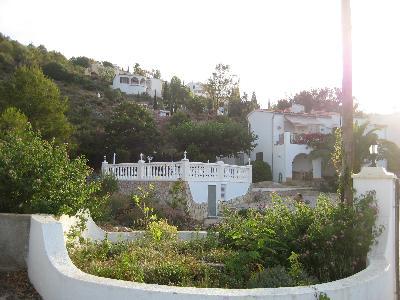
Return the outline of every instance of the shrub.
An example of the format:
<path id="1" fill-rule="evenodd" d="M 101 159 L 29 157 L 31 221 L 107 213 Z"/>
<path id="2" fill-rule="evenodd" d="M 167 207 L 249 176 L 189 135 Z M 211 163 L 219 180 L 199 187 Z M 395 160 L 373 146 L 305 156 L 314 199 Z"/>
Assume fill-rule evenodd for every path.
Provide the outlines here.
<path id="1" fill-rule="evenodd" d="M 49 63 L 48 63 L 42 67 L 43 73 L 49 77 L 55 80 L 68 82 L 72 82 L 74 79 L 74 74 L 69 72 L 64 66 L 56 62 L 51 62 Z"/>
<path id="2" fill-rule="evenodd" d="M 272 180 L 272 176 L 271 169 L 268 163 L 265 162 L 261 160 L 254 160 L 256 161 L 252 161 L 252 175 L 253 183 L 264 181 L 270 181 Z"/>
<path id="3" fill-rule="evenodd" d="M 177 234 L 178 232 L 176 227 L 168 224 L 168 223 L 165 219 L 161 219 L 161 220 L 150 222 L 148 226 L 148 232 L 150 237 L 155 241 L 159 242 L 163 240 L 173 240 L 177 238 Z"/>
<path id="4" fill-rule="evenodd" d="M 249 210 L 243 214 L 232 212 L 226 213 L 225 218 L 216 229 L 219 233 L 220 241 L 228 247 L 240 251 L 256 251 L 260 256 L 260 260 L 265 266 L 278 265 L 290 268 L 297 260 L 304 272 L 299 278 L 314 281 L 313 277 L 322 282 L 336 280 L 353 274 L 363 269 L 368 251 L 382 229 L 374 226 L 377 214 L 377 209 L 373 194 L 369 194 L 356 200 L 354 206 L 333 202 L 323 194 L 319 196 L 316 207 L 312 208 L 301 202 L 297 203 L 289 202 L 284 203 L 282 199 L 275 195 L 273 199 L 273 204 L 263 212 Z M 287 260 L 291 255 L 294 260 Z M 297 253 L 294 258 L 292 251 Z"/>
<path id="5" fill-rule="evenodd" d="M 74 215 L 80 210 L 89 209 L 94 219 L 102 214 L 107 198 L 96 194 L 100 191 L 100 183 L 95 181 L 91 182 L 86 181 L 92 171 L 86 164 L 85 159 L 80 157 L 73 159 L 68 158 L 66 145 L 57 145 L 53 142 L 49 142 L 41 139 L 40 135 L 34 132 L 29 127 L 25 130 L 10 130 L 6 133 L 2 133 L 0 141 L 0 211 L 14 213 L 43 213 L 59 215 L 63 214 Z"/>
<path id="6" fill-rule="evenodd" d="M 278 265 L 276 266 L 267 268 L 261 271 L 252 274 L 251 278 L 248 283 L 248 288 L 270 288 L 285 287 L 294 286 L 295 284 L 292 278 L 283 266 Z"/>

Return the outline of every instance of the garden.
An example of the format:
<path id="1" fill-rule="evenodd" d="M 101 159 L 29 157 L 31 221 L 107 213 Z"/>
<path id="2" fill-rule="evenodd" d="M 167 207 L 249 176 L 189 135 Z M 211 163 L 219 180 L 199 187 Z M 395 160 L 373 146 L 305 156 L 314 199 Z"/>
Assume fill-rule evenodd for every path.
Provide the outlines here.
<path id="1" fill-rule="evenodd" d="M 297 202 L 274 195 L 272 204 L 264 210 L 225 211 L 223 221 L 209 229 L 206 238 L 199 238 L 188 241 L 179 240 L 177 228 L 166 221 L 157 217 L 150 208 L 143 204 L 146 228 L 144 237 L 130 242 L 111 243 L 107 238 L 100 242 L 81 239 L 70 239 L 68 245 L 69 254 L 75 265 L 83 271 L 98 276 L 131 281 L 166 285 L 223 288 L 266 288 L 305 285 L 327 282 L 350 276 L 365 268 L 367 253 L 382 229 L 375 226 L 377 210 L 374 194 L 370 193 L 356 200 L 353 206 L 333 201 L 321 194 L 314 208 L 302 202 Z M 132 199 L 140 206 L 140 199 L 136 198 Z"/>

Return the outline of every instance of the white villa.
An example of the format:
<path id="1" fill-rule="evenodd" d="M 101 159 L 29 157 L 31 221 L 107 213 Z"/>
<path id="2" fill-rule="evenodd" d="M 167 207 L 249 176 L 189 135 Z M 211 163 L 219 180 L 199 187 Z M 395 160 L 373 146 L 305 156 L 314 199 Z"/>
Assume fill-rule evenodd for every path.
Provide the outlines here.
<path id="1" fill-rule="evenodd" d="M 151 96 L 155 95 L 160 98 L 162 98 L 162 80 L 155 78 L 149 78 L 142 76 L 134 74 L 129 73 L 129 72 L 117 69 L 115 76 L 113 80 L 112 89 L 119 89 L 123 92 L 127 94 L 133 94 L 140 95 L 145 93 Z"/>
<path id="2" fill-rule="evenodd" d="M 195 96 L 206 96 L 206 92 L 204 90 L 203 83 L 199 82 L 194 82 L 192 81 L 186 84 L 186 85 Z"/>
<path id="3" fill-rule="evenodd" d="M 302 105 L 295 104 L 286 112 L 278 112 L 260 109 L 249 113 L 248 120 L 250 129 L 258 136 L 257 145 L 250 155 L 252 160 L 259 159 L 266 162 L 271 166 L 273 177 L 273 181 L 280 182 L 284 182 L 294 180 L 320 180 L 325 175 L 333 175 L 332 170 L 322 168 L 322 162 L 321 158 L 311 159 L 308 155 L 313 150 L 305 143 L 304 138 L 311 134 L 315 136 L 331 133 L 336 128 L 341 127 L 341 117 L 339 113 L 333 112 L 319 112 L 305 113 Z M 379 138 L 386 138 L 386 129 L 384 128 L 377 132 Z M 356 122 L 363 123 L 367 119 L 355 119 Z M 376 124 L 371 124 L 370 127 L 376 127 Z"/>

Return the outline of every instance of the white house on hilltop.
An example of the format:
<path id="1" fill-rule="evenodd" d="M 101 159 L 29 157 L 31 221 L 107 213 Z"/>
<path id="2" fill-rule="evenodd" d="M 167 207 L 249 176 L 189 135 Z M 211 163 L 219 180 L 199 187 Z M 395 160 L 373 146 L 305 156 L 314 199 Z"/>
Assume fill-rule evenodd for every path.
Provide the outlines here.
<path id="1" fill-rule="evenodd" d="M 156 95 L 157 97 L 162 98 L 162 80 L 155 78 L 149 78 L 140 75 L 132 74 L 126 71 L 117 70 L 111 87 L 114 89 L 119 89 L 123 92 L 127 94 L 136 95 L 147 94 L 150 96 Z"/>
<path id="2" fill-rule="evenodd" d="M 204 89 L 203 83 L 199 82 L 192 82 L 194 81 L 187 83 L 186 85 L 195 96 L 206 96 L 206 93 Z"/>
<path id="3" fill-rule="evenodd" d="M 248 114 L 248 120 L 250 129 L 258 136 L 257 145 L 249 157 L 253 160 L 258 159 L 265 161 L 271 166 L 273 177 L 273 181 L 284 182 L 293 180 L 316 179 L 322 179 L 322 175 L 333 175 L 331 170 L 324 170 L 322 167 L 322 162 L 321 158 L 311 159 L 308 155 L 312 150 L 304 140 L 307 136 L 317 138 L 330 133 L 336 128 L 341 127 L 341 117 L 339 113 L 333 112 L 319 112 L 305 113 L 302 105 L 294 104 L 288 112 L 278 112 L 266 110 L 256 110 Z M 386 138 L 386 134 L 385 127 L 377 132 L 379 138 Z M 367 121 L 366 119 L 354 119 L 360 124 Z M 375 124 L 371 124 L 367 130 L 378 126 Z"/>

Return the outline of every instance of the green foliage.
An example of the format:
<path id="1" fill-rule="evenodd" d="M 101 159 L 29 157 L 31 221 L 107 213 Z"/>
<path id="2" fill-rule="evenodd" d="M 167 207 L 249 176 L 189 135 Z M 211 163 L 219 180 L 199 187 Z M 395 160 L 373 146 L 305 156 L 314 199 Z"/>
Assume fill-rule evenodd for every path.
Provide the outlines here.
<path id="1" fill-rule="evenodd" d="M 63 65 L 56 62 L 49 62 L 42 67 L 43 71 L 44 74 L 52 79 L 60 81 L 68 82 L 72 82 L 74 79 L 74 75 L 67 70 Z"/>
<path id="2" fill-rule="evenodd" d="M 333 202 L 322 195 L 319 197 L 316 207 L 312 208 L 302 202 L 287 204 L 275 196 L 273 204 L 263 212 L 249 211 L 245 215 L 234 212 L 227 214 L 223 222 L 219 224 L 217 230 L 222 243 L 235 250 L 248 251 L 257 251 L 260 256 L 260 261 L 268 266 L 273 265 L 291 266 L 293 279 L 299 283 L 303 280 L 310 280 L 309 274 L 322 282 L 335 280 L 356 273 L 364 267 L 366 256 L 372 244 L 380 232 L 380 228 L 374 226 L 377 214 L 376 204 L 372 193 L 356 201 L 353 208 L 341 203 Z M 296 271 L 304 268 L 304 273 Z M 302 275 L 296 279 L 295 273 Z M 302 265 L 297 265 L 297 261 Z"/>
<path id="3" fill-rule="evenodd" d="M 1 137 L 2 137 L 11 131 L 14 131 L 22 133 L 30 129 L 30 124 L 28 123 L 28 119 L 25 115 L 15 108 L 14 107 L 10 107 L 5 109 L 3 113 L 0 116 L 0 131 Z"/>
<path id="4" fill-rule="evenodd" d="M 101 188 L 99 182 L 87 182 L 87 177 L 91 174 L 91 170 L 86 166 L 86 162 L 83 158 L 69 159 L 65 145 L 57 145 L 53 142 L 42 140 L 39 135 L 28 129 L 24 131 L 18 130 L 11 130 L 6 133 L 2 132 L 0 143 L 0 211 L 14 213 L 45 213 L 59 215 L 64 214 L 73 215 L 82 210 L 89 209 L 95 219 L 101 214 L 107 199 L 97 195 Z M 1 119 L 5 119 L 10 110 L 6 110 Z"/>
<path id="5" fill-rule="evenodd" d="M 228 120 L 223 119 L 222 121 L 217 121 L 201 122 L 197 123 L 193 122 L 186 122 L 174 127 L 171 131 L 173 142 L 177 150 L 183 152 L 191 145 L 195 145 L 197 147 L 200 157 L 195 157 L 196 153 L 189 153 L 189 158 L 193 161 L 205 161 L 207 160 L 214 161 L 216 156 L 223 155 L 223 156 L 236 155 L 237 152 L 244 151 L 248 152 L 254 148 L 256 137 L 253 133 L 249 133 L 247 128 L 238 123 Z"/>
<path id="6" fill-rule="evenodd" d="M 154 241 L 159 242 L 163 241 L 164 240 L 172 240 L 177 238 L 177 236 L 178 232 L 176 227 L 168 224 L 168 222 L 164 219 L 160 219 L 162 220 L 152 221 L 148 224 L 148 231 L 149 235 Z"/>
<path id="7" fill-rule="evenodd" d="M 184 286 L 207 287 L 240 288 L 275 287 L 313 284 L 326 281 L 332 281 L 356 273 L 364 267 L 366 255 L 379 230 L 373 226 L 377 215 L 372 194 L 355 202 L 355 207 L 349 207 L 343 204 L 334 203 L 322 196 L 318 201 L 316 208 L 312 208 L 303 203 L 283 203 L 282 199 L 276 198 L 273 205 L 264 212 L 248 211 L 244 213 L 232 212 L 226 214 L 224 220 L 213 231 L 209 231 L 207 238 L 185 242 L 176 239 L 176 227 L 171 226 L 164 220 L 150 222 L 144 238 L 127 244 L 110 244 L 107 240 L 97 244 L 88 242 L 69 249 L 72 260 L 81 269 L 92 274 L 119 279 L 151 283 Z"/>
<path id="8" fill-rule="evenodd" d="M 269 267 L 258 272 L 252 274 L 251 278 L 248 283 L 248 288 L 267 288 L 288 287 L 293 286 L 296 284 L 283 266 L 277 265 L 278 266 Z"/>
<path id="9" fill-rule="evenodd" d="M 183 211 L 187 212 L 187 197 L 185 189 L 185 184 L 182 180 L 178 180 L 173 183 L 171 188 L 169 191 L 171 198 L 169 202 L 168 200 L 168 204 L 171 208 L 176 209 L 178 208 L 183 210 Z"/>
<path id="10" fill-rule="evenodd" d="M 211 76 L 208 80 L 207 84 L 203 85 L 209 97 L 212 101 L 213 110 L 217 110 L 224 101 L 228 101 L 232 93 L 238 90 L 238 81 L 236 77 L 231 73 L 230 66 L 222 64 L 217 64 L 214 71 Z"/>
<path id="11" fill-rule="evenodd" d="M 131 197 L 132 201 L 136 207 L 140 210 L 142 214 L 142 218 L 135 221 L 144 227 L 147 229 L 150 223 L 157 220 L 157 216 L 154 211 L 154 208 L 149 206 L 154 196 L 154 187 L 151 183 L 146 187 L 138 186 L 136 194 L 132 194 Z"/>
<path id="12" fill-rule="evenodd" d="M 115 109 L 110 119 L 105 126 L 105 130 L 108 152 L 111 155 L 114 151 L 121 162 L 137 161 L 141 152 L 151 154 L 157 149 L 160 142 L 160 135 L 153 118 L 147 110 L 134 103 L 123 102 Z"/>
<path id="13" fill-rule="evenodd" d="M 311 110 L 322 111 L 339 112 L 340 108 L 339 104 L 342 96 L 340 88 L 324 88 L 320 89 L 314 89 L 307 91 L 305 90 L 298 93 L 292 97 L 288 99 L 282 99 L 278 101 L 274 108 L 278 110 L 283 110 L 289 108 L 293 103 L 303 105 L 307 113 L 311 112 Z"/>
<path id="14" fill-rule="evenodd" d="M 187 122 L 190 122 L 190 117 L 188 114 L 181 111 L 179 111 L 172 115 L 168 122 L 168 127 L 171 128 L 176 127 Z"/>
<path id="15" fill-rule="evenodd" d="M 388 171 L 398 173 L 400 172 L 400 149 L 395 143 L 385 140 L 379 140 L 378 142 L 379 148 L 378 150 L 379 154 L 378 159 L 382 159 L 383 158 L 387 160 L 387 167 Z"/>
<path id="16" fill-rule="evenodd" d="M 11 78 L 0 86 L 0 110 L 2 111 L 11 106 L 16 108 L 27 116 L 34 130 L 39 130 L 43 138 L 50 140 L 53 138 L 59 143 L 68 141 L 72 132 L 72 127 L 65 116 L 68 106 L 67 98 L 61 96 L 60 92 L 56 85 L 50 80 L 44 76 L 40 69 L 33 67 L 20 67 L 15 72 Z"/>
<path id="17" fill-rule="evenodd" d="M 83 67 L 84 68 L 89 68 L 91 64 L 91 60 L 89 58 L 82 56 L 78 57 L 72 57 L 70 60 L 72 64 Z"/>
<path id="18" fill-rule="evenodd" d="M 75 265 L 85 272 L 99 276 L 111 278 L 156 284 L 183 286 L 214 287 L 218 287 L 219 285 L 221 271 L 208 264 L 213 262 L 213 254 L 207 251 L 209 248 L 206 242 L 201 240 L 186 242 L 166 239 L 161 242 L 150 239 L 144 239 L 128 243 L 120 243 L 112 244 L 107 240 L 97 243 L 87 241 L 78 247 L 69 247 L 69 254 Z M 217 253 L 217 257 L 225 257 L 229 252 L 223 250 Z"/>
<path id="19" fill-rule="evenodd" d="M 261 160 L 256 160 L 251 162 L 252 166 L 252 177 L 253 183 L 264 181 L 271 181 L 272 179 L 272 174 L 271 169 L 268 163 Z"/>
<path id="20" fill-rule="evenodd" d="M 114 175 L 112 174 L 106 174 L 101 176 L 101 189 L 104 194 L 108 194 L 110 195 L 119 191 L 118 182 L 118 181 Z"/>

